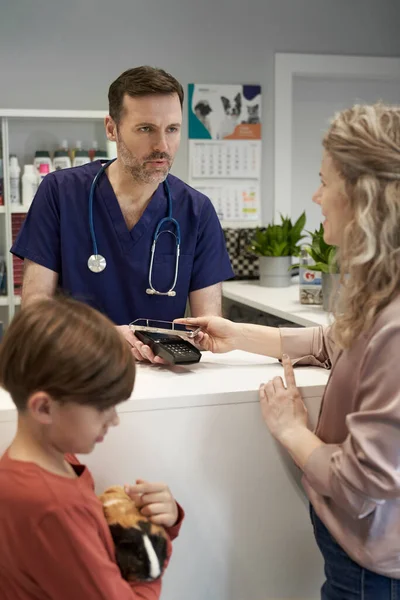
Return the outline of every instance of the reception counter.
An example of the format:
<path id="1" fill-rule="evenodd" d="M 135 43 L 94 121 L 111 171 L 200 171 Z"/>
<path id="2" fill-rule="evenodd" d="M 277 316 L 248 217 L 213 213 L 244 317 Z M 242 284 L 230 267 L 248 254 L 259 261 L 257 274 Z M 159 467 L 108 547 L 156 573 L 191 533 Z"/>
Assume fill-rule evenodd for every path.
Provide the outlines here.
<path id="1" fill-rule="evenodd" d="M 299 302 L 299 288 L 298 277 L 293 277 L 291 286 L 282 288 L 271 288 L 260 286 L 259 281 L 230 281 L 223 283 L 223 297 L 232 302 L 249 307 L 256 310 L 290 322 L 300 326 L 329 325 L 329 316 L 320 305 L 304 305 Z"/>
<path id="2" fill-rule="evenodd" d="M 204 354 L 199 364 L 186 367 L 161 367 L 153 365 L 139 365 L 136 385 L 132 397 L 119 407 L 120 425 L 109 431 L 107 438 L 89 456 L 81 457 L 92 470 L 99 492 L 108 485 L 132 482 L 137 478 L 166 481 L 186 512 L 187 516 L 179 538 L 174 543 L 174 554 L 164 579 L 163 600 L 317 600 L 323 576 L 322 563 L 313 538 L 306 499 L 301 488 L 298 470 L 271 437 L 261 417 L 258 399 L 258 385 L 284 372 L 277 360 L 237 351 L 221 355 Z M 307 404 L 312 424 L 316 419 L 328 372 L 321 368 L 296 368 L 297 383 Z M 4 451 L 14 435 L 16 416 L 10 397 L 2 390 L 0 396 L 0 452 Z"/>

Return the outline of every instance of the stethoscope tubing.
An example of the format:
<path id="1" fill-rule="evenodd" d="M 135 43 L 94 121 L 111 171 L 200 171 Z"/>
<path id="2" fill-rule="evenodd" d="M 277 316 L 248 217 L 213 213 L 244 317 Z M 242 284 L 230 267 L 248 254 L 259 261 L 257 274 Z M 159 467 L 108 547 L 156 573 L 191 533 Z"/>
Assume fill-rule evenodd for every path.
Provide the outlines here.
<path id="1" fill-rule="evenodd" d="M 177 280 L 179 268 L 181 237 L 180 226 L 177 220 L 172 217 L 172 198 L 167 178 L 164 182 L 164 187 L 167 199 L 168 207 L 168 216 L 161 219 L 157 225 L 153 235 L 153 241 L 151 251 L 148 280 L 149 286 L 146 290 L 147 294 L 152 295 L 175 296 L 176 292 L 174 290 Z M 166 292 L 160 292 L 155 289 L 152 282 L 153 265 L 157 242 L 159 238 L 164 233 L 169 233 L 175 237 L 176 243 L 176 251 L 175 270 L 173 283 L 170 289 Z M 101 270 L 104 270 L 106 266 L 106 259 L 98 253 L 97 239 L 95 232 L 93 212 L 94 192 L 99 179 L 105 172 L 105 170 L 117 159 L 115 158 L 108 161 L 103 165 L 95 176 L 92 182 L 89 194 L 89 227 L 92 244 L 93 254 L 87 261 L 90 269 L 90 261 L 93 257 L 104 265 Z M 175 233 L 170 230 L 161 230 L 162 226 L 167 223 L 172 223 L 175 228 Z M 93 272 L 102 272 L 99 270 Z"/>

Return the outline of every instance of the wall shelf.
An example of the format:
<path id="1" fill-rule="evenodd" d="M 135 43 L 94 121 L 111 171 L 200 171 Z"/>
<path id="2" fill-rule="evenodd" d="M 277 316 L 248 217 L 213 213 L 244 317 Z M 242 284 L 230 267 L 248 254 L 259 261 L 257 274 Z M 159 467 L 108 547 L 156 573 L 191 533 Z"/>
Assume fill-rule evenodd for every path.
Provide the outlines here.
<path id="1" fill-rule="evenodd" d="M 63 139 L 68 139 L 69 143 L 80 140 L 87 144 L 95 140 L 101 145 L 107 141 L 105 135 L 103 121 L 109 110 L 54 110 L 32 109 L 10 109 L 0 108 L 0 155 L 3 159 L 4 201 L 4 206 L 0 206 L 0 214 L 4 214 L 5 218 L 0 219 L 0 230 L 1 250 L 6 262 L 8 296 L 0 296 L 0 306 L 6 307 L 6 316 L 3 323 L 6 327 L 13 317 L 16 309 L 21 303 L 21 296 L 13 293 L 16 288 L 18 292 L 22 276 L 21 266 L 9 251 L 23 219 L 23 215 L 27 213 L 30 205 L 19 205 L 10 203 L 10 174 L 8 157 L 12 154 L 17 155 L 21 168 L 21 176 L 23 171 L 23 165 L 32 163 L 35 151 L 41 148 L 53 152 Z"/>
<path id="2" fill-rule="evenodd" d="M 11 209 L 11 213 L 14 214 L 27 213 L 29 209 L 30 205 L 29 206 L 19 205 L 12 205 Z"/>

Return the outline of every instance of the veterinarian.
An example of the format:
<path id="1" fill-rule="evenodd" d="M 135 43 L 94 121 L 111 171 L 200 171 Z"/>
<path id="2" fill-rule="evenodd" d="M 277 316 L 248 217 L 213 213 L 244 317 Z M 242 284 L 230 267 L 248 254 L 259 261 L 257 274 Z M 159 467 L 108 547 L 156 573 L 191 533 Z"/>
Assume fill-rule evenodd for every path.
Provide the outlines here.
<path id="1" fill-rule="evenodd" d="M 313 199 L 322 209 L 325 241 L 338 247 L 338 259 L 341 270 L 341 287 L 334 311 L 335 320 L 331 328 L 299 328 L 281 329 L 239 324 L 213 317 L 194 319 L 188 323 L 204 328 L 197 340 L 203 348 L 215 352 L 225 352 L 237 348 L 283 359 L 286 387 L 279 376 L 261 386 L 259 391 L 262 415 L 273 436 L 286 448 L 302 471 L 304 487 L 311 504 L 311 517 L 317 542 L 324 558 L 326 579 L 321 592 L 322 600 L 390 600 L 400 597 L 400 390 L 399 366 L 400 346 L 400 107 L 379 106 L 356 106 L 337 115 L 323 141 L 324 151 L 321 169 L 321 185 Z M 332 367 L 315 433 L 307 429 L 307 413 L 295 381 L 292 364 Z"/>
<path id="2" fill-rule="evenodd" d="M 17 433 L 0 462 L 0 600 L 31 600 L 35 599 L 72 600 L 159 600 L 162 580 L 126 582 L 117 566 L 114 543 L 101 504 L 95 493 L 93 479 L 87 467 L 79 462 L 75 454 L 88 454 L 104 439 L 109 428 L 119 424 L 115 406 L 131 397 L 135 376 L 135 365 L 128 345 L 108 319 L 90 307 L 71 299 L 53 298 L 35 300 L 22 309 L 9 326 L 0 348 L 0 385 L 10 393 L 18 414 Z M 140 496 L 139 509 L 152 523 L 164 526 L 168 535 L 167 546 L 167 562 L 172 552 L 171 541 L 178 535 L 183 515 L 166 484 L 138 480 L 126 489 L 133 500 Z"/>
<path id="3" fill-rule="evenodd" d="M 21 306 L 26 306 L 37 297 L 52 297 L 57 287 L 106 314 L 120 329 L 132 347 L 132 352 L 137 360 L 163 361 L 129 331 L 128 324 L 138 318 L 144 318 L 169 321 L 183 316 L 188 298 L 192 315 L 221 314 L 221 282 L 233 276 L 220 223 L 210 200 L 169 173 L 181 139 L 183 88 L 175 78 L 161 69 L 143 66 L 125 71 L 109 87 L 109 115 L 104 119 L 107 138 L 117 143 L 117 159 L 103 165 L 99 160 L 80 167 L 50 173 L 41 184 L 11 252 L 25 261 Z"/>

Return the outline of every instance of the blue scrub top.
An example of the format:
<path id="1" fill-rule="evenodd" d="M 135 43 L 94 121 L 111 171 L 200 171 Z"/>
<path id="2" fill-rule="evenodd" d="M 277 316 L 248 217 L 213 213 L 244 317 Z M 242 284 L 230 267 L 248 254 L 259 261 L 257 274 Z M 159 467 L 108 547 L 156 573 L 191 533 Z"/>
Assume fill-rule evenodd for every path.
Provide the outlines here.
<path id="1" fill-rule="evenodd" d="M 100 160 L 89 164 L 48 174 L 41 183 L 23 225 L 10 251 L 18 257 L 28 259 L 59 274 L 59 287 L 69 294 L 103 312 L 116 324 L 127 324 L 138 318 L 170 320 L 183 316 L 189 292 L 207 287 L 234 276 L 226 248 L 223 233 L 213 205 L 209 199 L 172 175 L 167 176 L 171 192 L 173 217 L 179 222 L 181 231 L 181 251 L 175 297 L 147 295 L 150 255 L 154 232 L 160 219 L 167 216 L 168 204 L 162 183 L 157 189 L 137 224 L 129 231 L 124 220 L 119 204 L 106 174 L 101 176 L 96 186 L 93 205 L 93 216 L 99 255 L 106 257 L 107 265 L 102 273 L 93 273 L 88 269 L 87 260 L 93 251 L 89 228 L 88 201 L 90 188 L 94 177 L 101 167 Z M 154 288 L 160 291 L 167 291 L 173 283 L 175 266 L 175 237 L 165 233 L 159 237 L 154 260 L 152 281 Z M 163 228 L 174 230 L 172 225 Z"/>

